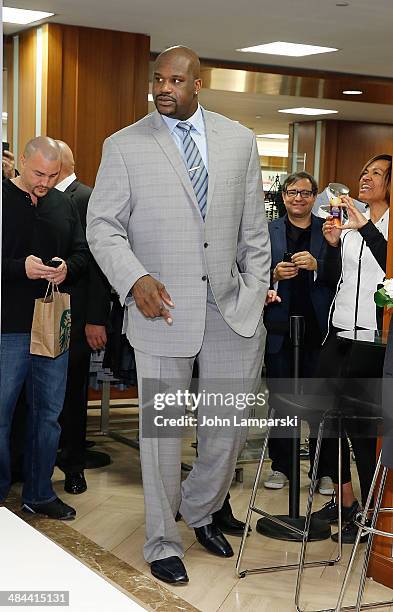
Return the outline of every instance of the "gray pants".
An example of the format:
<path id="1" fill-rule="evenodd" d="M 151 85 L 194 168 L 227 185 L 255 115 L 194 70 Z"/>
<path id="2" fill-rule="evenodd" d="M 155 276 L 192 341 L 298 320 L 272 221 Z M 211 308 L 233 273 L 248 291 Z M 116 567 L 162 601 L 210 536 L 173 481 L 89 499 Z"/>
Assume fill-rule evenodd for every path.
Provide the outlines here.
<path id="1" fill-rule="evenodd" d="M 181 437 L 143 437 L 143 414 L 140 447 L 146 518 L 146 542 L 144 548 L 144 555 L 147 563 L 174 555 L 184 557 L 184 551 L 175 519 L 178 510 L 189 527 L 197 528 L 211 523 L 213 513 L 221 508 L 232 481 L 237 458 L 247 434 L 246 427 L 212 427 L 200 426 L 205 418 L 218 413 L 211 406 L 200 404 L 198 408 L 198 455 L 187 478 L 181 483 Z M 194 362 L 198 362 L 199 372 L 198 391 L 217 391 L 217 380 L 221 379 L 223 392 L 258 393 L 266 333 L 261 319 L 253 337 L 245 338 L 235 333 L 224 321 L 215 304 L 208 303 L 204 339 L 199 353 L 191 357 L 167 357 L 153 356 L 135 350 L 138 378 L 140 404 L 144 411 L 144 379 L 157 380 L 157 388 L 175 392 L 179 389 L 188 389 L 191 381 Z M 219 416 L 230 416 L 237 412 L 239 418 L 246 416 L 246 412 L 220 405 Z M 184 407 L 179 407 L 178 414 L 184 414 Z"/>

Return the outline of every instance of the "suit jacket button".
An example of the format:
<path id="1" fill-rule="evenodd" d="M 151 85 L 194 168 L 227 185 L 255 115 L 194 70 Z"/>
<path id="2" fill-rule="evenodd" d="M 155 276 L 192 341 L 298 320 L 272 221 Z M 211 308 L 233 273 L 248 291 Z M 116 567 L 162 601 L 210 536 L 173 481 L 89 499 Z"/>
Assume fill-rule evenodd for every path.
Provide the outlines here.
<path id="1" fill-rule="evenodd" d="M 202 276 L 202 281 L 206 281 L 207 280 L 207 276 L 205 275 Z"/>
<path id="2" fill-rule="evenodd" d="M 208 247 L 208 243 L 206 241 L 204 244 L 204 248 L 207 248 Z"/>

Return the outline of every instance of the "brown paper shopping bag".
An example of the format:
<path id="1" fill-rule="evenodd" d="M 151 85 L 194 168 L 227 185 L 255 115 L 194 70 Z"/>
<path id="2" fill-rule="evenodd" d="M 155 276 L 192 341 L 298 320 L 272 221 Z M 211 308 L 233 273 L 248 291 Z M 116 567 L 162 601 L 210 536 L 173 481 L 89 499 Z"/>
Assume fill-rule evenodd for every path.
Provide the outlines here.
<path id="1" fill-rule="evenodd" d="M 45 297 L 36 299 L 35 303 L 32 326 L 30 352 L 32 354 L 54 358 L 68 350 L 70 341 L 71 321 L 70 295 L 66 293 L 60 293 L 57 287 L 53 283 L 49 283 Z"/>

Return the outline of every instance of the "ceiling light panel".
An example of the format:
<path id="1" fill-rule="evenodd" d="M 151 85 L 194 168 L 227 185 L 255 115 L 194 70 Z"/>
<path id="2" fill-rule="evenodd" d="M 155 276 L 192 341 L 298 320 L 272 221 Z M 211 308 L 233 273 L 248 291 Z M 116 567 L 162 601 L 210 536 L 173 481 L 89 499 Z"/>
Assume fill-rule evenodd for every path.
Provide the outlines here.
<path id="1" fill-rule="evenodd" d="M 337 48 L 332 48 L 305 44 L 289 43 L 291 42 L 274 41 L 276 42 L 239 49 L 237 51 L 254 53 L 258 53 L 287 56 L 292 57 L 302 57 L 310 55 L 339 51 Z"/>
<path id="2" fill-rule="evenodd" d="M 257 138 L 260 138 L 275 139 L 280 140 L 289 139 L 289 135 L 288 134 L 272 133 L 268 133 L 266 134 L 259 134 L 258 133 Z"/>
<path id="3" fill-rule="evenodd" d="M 336 110 L 321 109 L 315 108 L 300 107 L 298 108 L 281 109 L 277 111 L 283 113 L 303 115 L 322 115 L 338 113 L 338 111 Z"/>
<path id="4" fill-rule="evenodd" d="M 38 21 L 54 15 L 54 13 L 30 10 L 19 9 L 17 8 L 3 7 L 2 12 L 2 16 L 3 22 L 24 25 Z"/>

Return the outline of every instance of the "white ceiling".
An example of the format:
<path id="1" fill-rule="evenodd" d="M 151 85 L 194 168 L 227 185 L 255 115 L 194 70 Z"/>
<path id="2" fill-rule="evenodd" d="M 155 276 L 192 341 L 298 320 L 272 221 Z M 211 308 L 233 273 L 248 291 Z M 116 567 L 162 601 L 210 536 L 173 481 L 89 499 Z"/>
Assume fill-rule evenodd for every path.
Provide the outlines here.
<path id="1" fill-rule="evenodd" d="M 393 77 L 393 64 L 392 59 L 393 5 L 392 0 L 349 0 L 349 6 L 341 7 L 335 6 L 340 0 L 201 0 L 195 2 L 188 0 L 111 0 L 3 0 L 6 6 L 50 11 L 56 14 L 52 21 L 62 23 L 150 34 L 152 51 L 159 51 L 172 44 L 185 44 L 193 48 L 201 57 L 335 71 L 375 76 Z M 237 52 L 236 49 L 277 40 L 289 42 L 306 43 L 339 48 L 337 52 L 302 58 L 288 58 L 277 56 Z"/>
<path id="2" fill-rule="evenodd" d="M 164 3 L 157 0 L 27 0 L 3 0 L 7 6 L 50 11 L 56 14 L 50 21 L 67 24 L 143 33 L 151 36 L 151 51 L 159 51 L 173 44 L 184 44 L 191 47 L 203 58 L 339 72 L 344 73 L 393 78 L 393 0 L 349 0 L 349 6 L 341 7 L 335 5 L 342 0 L 226 0 L 168 0 Z M 208 108 L 226 115 L 254 129 L 256 133 L 275 132 L 288 132 L 288 122 L 308 119 L 279 113 L 277 109 L 298 106 L 311 106 L 339 110 L 330 118 L 339 119 L 393 123 L 393 106 L 347 101 L 329 100 L 205 90 L 201 94 L 201 102 Z M 316 55 L 304 58 L 295 58 L 247 53 L 239 53 L 234 49 L 276 40 L 320 45 L 340 48 L 338 52 Z M 19 28 L 5 24 L 4 33 L 13 33 Z"/>

